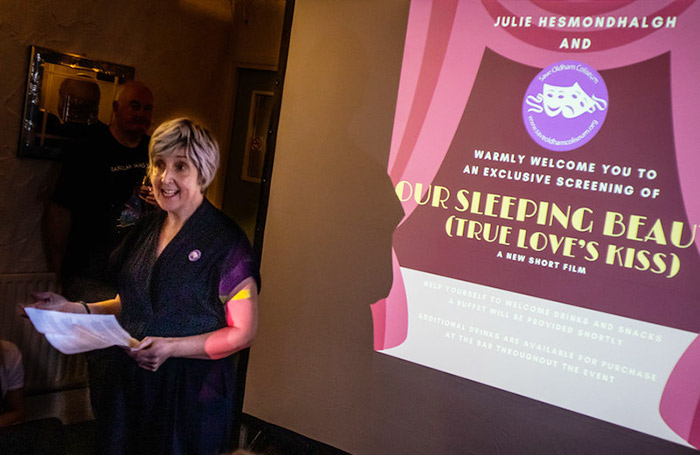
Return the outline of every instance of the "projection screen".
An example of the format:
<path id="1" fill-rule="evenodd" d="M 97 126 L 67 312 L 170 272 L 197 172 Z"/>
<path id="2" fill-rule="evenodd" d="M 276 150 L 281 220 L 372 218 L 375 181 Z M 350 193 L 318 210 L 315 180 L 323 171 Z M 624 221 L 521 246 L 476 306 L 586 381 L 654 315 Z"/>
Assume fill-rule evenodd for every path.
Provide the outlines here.
<path id="1" fill-rule="evenodd" d="M 697 228 L 700 218 L 700 127 L 700 93 L 694 80 L 700 72 L 700 4 L 690 0 L 631 1 L 447 0 L 346 1 L 296 0 L 263 252 L 259 334 L 252 349 L 243 411 L 356 455 L 393 454 L 692 454 L 700 443 L 700 419 L 695 417 L 700 397 L 700 261 Z"/>
<path id="2" fill-rule="evenodd" d="M 700 38 L 698 6 L 686 1 L 646 2 L 447 2 L 414 0 L 411 5 L 388 171 L 406 214 L 394 236 L 394 280 L 390 296 L 373 306 L 375 346 L 381 352 L 682 444 L 700 445 L 696 416 L 699 388 L 693 385 L 699 375 L 700 275 L 698 224 L 700 220 L 700 169 L 697 80 L 700 68 L 696 44 Z"/>

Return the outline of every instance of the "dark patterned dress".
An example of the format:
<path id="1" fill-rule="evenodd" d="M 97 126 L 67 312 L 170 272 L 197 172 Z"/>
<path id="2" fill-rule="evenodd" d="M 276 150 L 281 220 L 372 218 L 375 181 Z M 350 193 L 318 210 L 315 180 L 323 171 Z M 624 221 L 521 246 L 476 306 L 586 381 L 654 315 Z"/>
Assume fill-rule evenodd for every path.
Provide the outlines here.
<path id="1" fill-rule="evenodd" d="M 167 214 L 163 212 L 154 213 L 142 220 L 130 233 L 113 257 L 118 272 L 118 284 L 122 307 L 120 322 L 133 337 L 139 340 L 147 336 L 182 337 L 210 332 L 226 326 L 225 304 L 238 284 L 248 277 L 254 277 L 259 286 L 259 271 L 246 236 L 236 224 L 205 200 L 157 258 L 156 254 L 159 233 Z M 114 349 L 110 359 L 104 394 L 101 398 L 98 419 L 98 445 L 106 454 L 218 454 L 229 436 L 233 416 L 232 403 L 235 385 L 234 356 L 218 360 L 170 358 L 154 373 L 143 369 L 120 349 Z"/>

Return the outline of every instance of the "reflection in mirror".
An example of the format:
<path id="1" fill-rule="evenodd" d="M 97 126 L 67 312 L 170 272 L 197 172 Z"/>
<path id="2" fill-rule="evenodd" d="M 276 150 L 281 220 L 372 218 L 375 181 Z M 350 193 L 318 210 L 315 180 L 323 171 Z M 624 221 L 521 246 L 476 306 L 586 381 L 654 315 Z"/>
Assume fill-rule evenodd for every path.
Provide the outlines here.
<path id="1" fill-rule="evenodd" d="M 52 159 L 60 158 L 64 150 L 85 136 L 86 128 L 98 122 L 109 124 L 111 120 L 112 106 L 119 85 L 134 78 L 134 68 L 122 65 L 88 59 L 77 55 L 61 53 L 43 48 L 31 46 L 25 101 L 18 151 L 20 157 Z"/>

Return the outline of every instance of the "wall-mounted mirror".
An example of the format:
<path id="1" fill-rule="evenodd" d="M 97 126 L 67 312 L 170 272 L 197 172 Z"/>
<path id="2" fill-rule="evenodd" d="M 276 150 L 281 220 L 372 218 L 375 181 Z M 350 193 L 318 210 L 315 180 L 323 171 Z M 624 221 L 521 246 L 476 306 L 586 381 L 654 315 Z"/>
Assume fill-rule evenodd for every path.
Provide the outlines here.
<path id="1" fill-rule="evenodd" d="M 31 46 L 30 55 L 25 102 L 17 156 L 29 158 L 59 159 L 64 151 L 85 136 L 85 131 L 90 125 L 100 122 L 107 124 L 111 123 L 112 105 L 119 85 L 134 78 L 134 68 L 117 64 L 89 59 L 78 55 L 62 53 L 43 48 Z"/>

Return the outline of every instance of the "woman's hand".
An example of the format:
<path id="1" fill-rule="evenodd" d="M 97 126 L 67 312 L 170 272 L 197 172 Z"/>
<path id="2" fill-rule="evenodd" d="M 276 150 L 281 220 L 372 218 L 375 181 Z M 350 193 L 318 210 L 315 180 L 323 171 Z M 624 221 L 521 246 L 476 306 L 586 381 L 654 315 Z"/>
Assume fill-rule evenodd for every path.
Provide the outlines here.
<path id="1" fill-rule="evenodd" d="M 168 358 L 172 356 L 174 347 L 174 338 L 150 337 L 145 337 L 138 345 L 127 352 L 137 363 L 142 368 L 155 372 Z"/>
<path id="2" fill-rule="evenodd" d="M 51 292 L 36 292 L 31 294 L 34 302 L 24 306 L 26 307 L 44 310 L 49 310 L 70 313 L 85 313 L 85 309 L 81 303 L 73 302 L 68 301 L 66 298 L 58 294 Z"/>
<path id="3" fill-rule="evenodd" d="M 158 207 L 158 205 L 154 195 L 153 194 L 153 187 L 149 184 L 143 183 L 139 189 L 138 196 L 147 203 L 153 206 Z"/>

